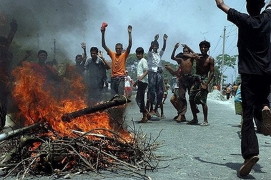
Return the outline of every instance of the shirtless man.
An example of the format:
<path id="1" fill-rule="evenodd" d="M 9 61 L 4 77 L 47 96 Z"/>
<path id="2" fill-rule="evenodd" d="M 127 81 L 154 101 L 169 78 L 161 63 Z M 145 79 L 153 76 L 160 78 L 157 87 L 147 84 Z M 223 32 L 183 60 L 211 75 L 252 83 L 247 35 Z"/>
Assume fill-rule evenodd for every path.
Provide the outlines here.
<path id="1" fill-rule="evenodd" d="M 214 75 L 214 60 L 210 55 L 209 57 L 208 52 L 210 47 L 210 43 L 209 42 L 204 40 L 204 41 L 200 42 L 199 46 L 200 48 L 201 54 L 197 60 L 196 63 L 196 74 L 194 75 L 194 79 L 192 87 L 191 87 L 189 99 L 192 112 L 193 116 L 193 120 L 190 121 L 186 124 L 198 124 L 197 113 L 197 104 L 202 104 L 202 106 L 204 117 L 204 122 L 200 125 L 207 126 L 208 124 L 208 118 L 207 120 L 208 112 L 207 100 L 208 90 L 208 86 L 212 79 Z"/>
<path id="2" fill-rule="evenodd" d="M 171 66 L 166 64 L 165 67 L 165 69 L 167 69 L 171 75 L 176 77 L 176 81 L 178 82 L 175 83 L 174 84 L 173 95 L 170 99 L 170 101 L 174 107 L 177 111 L 178 114 L 172 119 L 176 120 L 178 118 L 180 109 L 181 109 L 181 103 L 179 95 L 180 94 L 179 91 L 179 85 L 178 83 L 179 75 L 178 71 L 180 68 L 180 67 L 176 70 L 171 67 Z"/>
<path id="3" fill-rule="evenodd" d="M 179 90 L 178 91 L 179 93 L 180 109 L 178 109 L 178 116 L 176 119 L 177 122 L 185 122 L 186 120 L 185 114 L 187 110 L 186 92 L 190 93 L 190 89 L 192 85 L 193 79 L 191 72 L 192 74 L 192 69 L 194 60 L 196 57 L 195 53 L 186 45 L 182 45 L 183 47 L 183 53 L 179 53 L 175 58 L 175 53 L 178 47 L 179 47 L 179 43 L 177 43 L 174 48 L 171 57 L 171 59 L 176 61 L 180 66 L 177 73 L 178 79 Z"/>

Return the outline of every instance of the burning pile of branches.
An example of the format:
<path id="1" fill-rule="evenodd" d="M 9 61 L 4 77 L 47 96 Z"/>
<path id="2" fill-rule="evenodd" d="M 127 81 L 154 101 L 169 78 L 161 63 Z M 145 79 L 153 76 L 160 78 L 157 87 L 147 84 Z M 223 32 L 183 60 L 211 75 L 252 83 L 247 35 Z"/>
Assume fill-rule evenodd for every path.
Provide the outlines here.
<path id="1" fill-rule="evenodd" d="M 140 173 L 141 170 L 154 170 L 158 164 L 158 160 L 153 152 L 159 146 L 156 142 L 156 140 L 147 139 L 142 133 L 136 133 L 132 139 L 128 142 L 120 137 L 117 133 L 107 129 L 94 129 L 87 132 L 83 132 L 74 130 L 73 132 L 77 136 L 73 138 L 65 137 L 59 137 L 55 134 L 49 134 L 41 131 L 46 131 L 49 129 L 43 124 L 32 126 L 28 133 L 24 133 L 22 137 L 2 142 L 1 146 L 5 148 L 2 155 L 2 160 L 0 165 L 5 171 L 5 176 L 14 175 L 21 176 L 22 179 L 27 175 L 48 175 L 53 174 L 57 176 L 64 176 L 71 173 L 77 174 L 89 171 L 98 172 L 101 170 L 115 170 L 113 171 L 124 170 L 136 176 L 140 176 L 146 179 L 148 178 L 144 173 Z M 40 135 L 38 137 L 36 129 L 42 125 L 43 128 L 39 128 Z M 113 135 L 110 137 L 103 135 L 104 134 L 109 134 Z"/>
<path id="2" fill-rule="evenodd" d="M 28 174 L 37 175 L 45 175 L 54 174 L 58 176 L 62 176 L 69 173 L 75 173 L 87 171 L 97 172 L 103 170 L 123 170 L 131 172 L 135 175 L 139 175 L 148 178 L 145 174 L 139 173 L 139 170 L 155 169 L 158 162 L 153 152 L 158 146 L 155 140 L 148 139 L 140 133 L 132 133 L 123 127 L 121 115 L 128 100 L 123 97 L 116 97 L 109 101 L 102 102 L 90 107 L 86 105 L 84 86 L 82 82 L 82 78 L 73 74 L 73 69 L 63 77 L 59 77 L 48 67 L 26 61 L 22 66 L 16 68 L 13 72 L 15 82 L 12 93 L 18 111 L 15 115 L 16 123 L 24 127 L 5 134 L 0 134 L 1 151 L 2 155 L 0 165 L 4 171 L 6 177 L 10 175 L 17 175 L 23 178 Z"/>

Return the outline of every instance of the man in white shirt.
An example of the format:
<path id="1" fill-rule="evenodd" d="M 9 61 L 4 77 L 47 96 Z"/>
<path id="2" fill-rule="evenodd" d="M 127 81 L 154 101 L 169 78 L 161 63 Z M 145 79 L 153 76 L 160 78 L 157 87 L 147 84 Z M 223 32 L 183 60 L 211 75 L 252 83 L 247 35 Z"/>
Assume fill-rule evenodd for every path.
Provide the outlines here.
<path id="1" fill-rule="evenodd" d="M 143 115 L 143 117 L 140 122 L 144 123 L 148 121 L 149 118 L 150 120 L 150 116 L 145 106 L 145 92 L 147 88 L 148 84 L 148 75 L 147 77 L 148 71 L 148 67 L 147 60 L 143 57 L 144 55 L 144 50 L 142 47 L 138 47 L 136 50 L 136 56 L 139 61 L 137 67 L 137 83 L 136 83 L 138 87 L 136 97 L 136 101 L 140 109 L 140 111 Z"/>
<path id="2" fill-rule="evenodd" d="M 149 106 L 148 109 L 157 116 L 160 117 L 160 113 L 159 115 L 158 110 L 159 105 L 162 109 L 163 107 L 162 101 L 164 92 L 163 85 L 163 80 L 161 58 L 165 50 L 166 46 L 166 41 L 168 37 L 165 33 L 163 39 L 163 45 L 162 49 L 158 53 L 159 45 L 158 41 L 159 36 L 158 33 L 155 37 L 155 40 L 151 42 L 151 45 L 148 52 L 148 69 L 149 67 L 148 74 L 148 100 L 149 102 L 147 106 Z M 154 111 L 153 109 L 153 105 L 155 105 Z"/>

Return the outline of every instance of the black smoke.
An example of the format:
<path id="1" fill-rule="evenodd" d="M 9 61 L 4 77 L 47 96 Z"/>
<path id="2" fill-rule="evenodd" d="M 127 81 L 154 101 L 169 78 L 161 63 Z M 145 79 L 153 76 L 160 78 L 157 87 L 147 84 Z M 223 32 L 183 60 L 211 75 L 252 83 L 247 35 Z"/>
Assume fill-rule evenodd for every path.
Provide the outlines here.
<path id="1" fill-rule="evenodd" d="M 22 51 L 27 49 L 36 51 L 39 49 L 43 49 L 47 50 L 49 54 L 52 51 L 54 39 L 56 40 L 57 48 L 57 53 L 64 56 L 71 47 L 69 46 L 79 46 L 68 39 L 81 38 L 86 32 L 87 26 L 86 21 L 93 22 L 106 11 L 106 6 L 103 2 L 95 0 L 22 0 L 0 0 L 0 35 L 5 36 L 8 34 L 9 28 L 9 23 L 12 19 L 16 19 L 18 26 L 18 30 L 14 39 L 16 43 L 15 54 L 18 51 Z M 64 59 L 68 57 L 60 57 Z"/>

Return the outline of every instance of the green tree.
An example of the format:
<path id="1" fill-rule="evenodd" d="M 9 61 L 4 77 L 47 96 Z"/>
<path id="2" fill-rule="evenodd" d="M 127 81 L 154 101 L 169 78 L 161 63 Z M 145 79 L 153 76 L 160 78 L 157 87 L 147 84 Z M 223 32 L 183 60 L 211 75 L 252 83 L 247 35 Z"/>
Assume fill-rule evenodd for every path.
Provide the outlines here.
<path id="1" fill-rule="evenodd" d="M 224 54 L 224 63 L 223 60 L 223 54 L 221 54 L 217 56 L 215 62 L 215 74 L 214 72 L 215 77 L 214 84 L 220 84 L 221 80 L 221 75 L 224 74 L 225 71 L 229 68 L 235 68 L 236 62 L 236 58 L 237 60 L 238 55 L 235 55 L 231 56 L 227 54 Z M 223 81 L 224 83 L 224 79 L 228 77 L 223 75 Z M 222 68 L 222 64 L 223 62 L 223 66 Z M 223 72 L 222 70 L 223 67 Z"/>
<path id="2" fill-rule="evenodd" d="M 238 56 L 239 55 L 235 55 L 231 56 L 227 54 L 224 54 L 224 70 L 226 70 L 226 68 L 231 67 L 229 68 L 234 68 L 234 67 L 236 64 L 236 60 Z M 223 54 L 221 54 L 217 56 L 216 59 L 216 65 L 219 67 L 217 68 L 221 68 L 223 59 Z"/>

